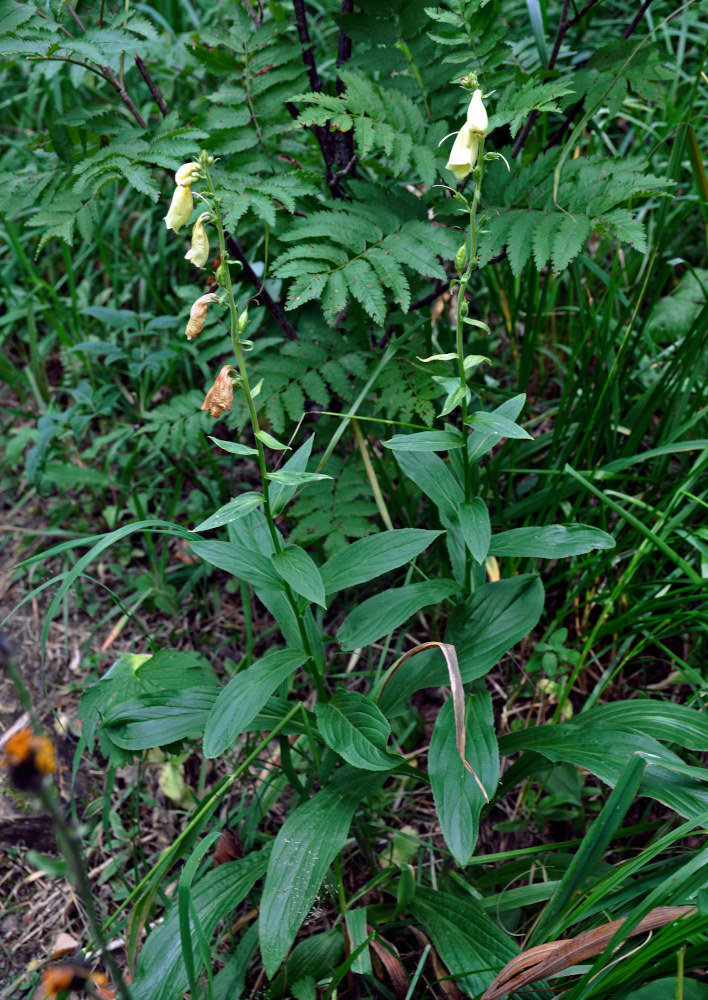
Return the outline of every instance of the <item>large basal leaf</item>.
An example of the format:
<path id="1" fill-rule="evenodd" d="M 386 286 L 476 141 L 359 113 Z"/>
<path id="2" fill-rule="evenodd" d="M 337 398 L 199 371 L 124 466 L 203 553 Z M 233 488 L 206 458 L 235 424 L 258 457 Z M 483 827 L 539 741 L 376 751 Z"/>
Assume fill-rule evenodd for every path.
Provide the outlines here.
<path id="1" fill-rule="evenodd" d="M 526 635 L 538 623 L 543 609 L 544 593 L 539 579 L 533 575 L 523 575 L 510 579 L 481 585 L 468 600 L 455 608 L 451 615 L 445 640 L 455 646 L 463 682 L 467 683 L 484 675 L 495 665 L 503 654 Z M 442 656 L 436 653 L 423 653 L 410 661 L 394 674 L 383 690 L 378 704 L 387 718 L 418 689 L 425 687 L 447 684 L 447 669 Z"/>
<path id="2" fill-rule="evenodd" d="M 560 725 L 547 724 L 504 736 L 499 741 L 500 752 L 506 755 L 522 750 L 531 750 L 553 761 L 564 760 L 587 769 L 611 786 L 616 784 L 633 753 L 641 753 L 648 762 L 639 793 L 657 799 L 687 818 L 695 818 L 708 808 L 708 769 L 687 767 L 680 758 L 656 740 L 638 730 L 602 721 L 594 722 L 589 712 L 588 720 L 582 715 L 571 722 Z"/>
<path id="3" fill-rule="evenodd" d="M 284 589 L 283 581 L 273 568 L 269 556 L 257 554 L 252 549 L 233 541 L 226 542 L 220 541 L 190 540 L 190 546 L 196 555 L 213 565 L 248 583 L 276 589 Z"/>
<path id="4" fill-rule="evenodd" d="M 431 938 L 438 954 L 459 987 L 472 997 L 479 997 L 501 969 L 518 953 L 516 946 L 498 927 L 484 911 L 478 901 L 471 896 L 463 898 L 439 889 L 435 890 L 417 886 L 411 909 L 416 919 L 421 922 Z"/>
<path id="5" fill-rule="evenodd" d="M 459 866 L 464 867 L 473 855 L 478 833 L 480 811 L 487 803 L 476 780 L 463 765 L 456 747 L 453 699 L 448 699 L 438 715 L 431 740 L 428 761 L 428 769 L 437 812 L 446 844 Z M 465 701 L 466 757 L 491 799 L 496 788 L 499 775 L 499 756 L 494 726 L 491 698 L 488 692 L 480 687 L 477 693 Z"/>
<path id="6" fill-rule="evenodd" d="M 560 558 L 583 554 L 598 549 L 609 549 L 615 546 L 614 538 L 603 530 L 582 524 L 561 525 L 557 524 L 543 527 L 531 527 L 511 529 L 492 536 L 489 547 L 489 554 L 495 556 L 535 557 L 540 558 Z"/>
<path id="7" fill-rule="evenodd" d="M 263 890 L 259 923 L 260 948 L 266 973 L 271 978 L 288 953 L 296 934 L 313 903 L 331 863 L 344 846 L 355 811 L 360 800 L 380 789 L 383 778 L 381 774 L 362 775 L 362 771 L 346 766 L 337 774 L 328 786 L 294 810 L 282 826 L 275 840 Z"/>
<path id="8" fill-rule="evenodd" d="M 430 545 L 443 532 L 424 529 L 407 528 L 387 531 L 355 541 L 329 559 L 321 569 L 326 594 L 332 594 L 346 587 L 352 587 L 369 581 L 405 564 L 416 557 Z"/>
<path id="9" fill-rule="evenodd" d="M 248 669 L 237 674 L 220 693 L 207 720 L 203 747 L 206 758 L 213 758 L 224 752 L 233 742 L 240 733 L 244 732 L 278 686 L 290 676 L 306 659 L 305 654 L 297 650 L 286 649 L 273 651 L 251 665 Z"/>
<path id="10" fill-rule="evenodd" d="M 351 650 L 368 645 L 401 625 L 420 609 L 430 604 L 434 604 L 449 597 L 457 591 L 458 585 L 452 580 L 443 579 L 423 582 L 385 591 L 363 602 L 347 617 L 338 631 L 337 638 L 344 650 Z"/>
<path id="11" fill-rule="evenodd" d="M 107 729 L 110 740 L 118 746 L 133 751 L 162 747 L 186 738 L 199 735 L 203 732 L 209 715 L 213 708 L 217 695 L 215 688 L 194 687 L 175 693 L 166 692 L 161 695 L 144 695 L 119 704 L 105 713 L 101 723 Z"/>
<path id="12" fill-rule="evenodd" d="M 274 554 L 271 558 L 272 564 L 284 581 L 288 583 L 294 592 L 326 609 L 325 592 L 320 572 L 313 560 L 302 548 L 296 545 L 288 545 L 279 553 Z"/>
<path id="13" fill-rule="evenodd" d="M 625 729 L 632 729 L 657 739 L 677 744 L 688 749 L 705 750 L 708 745 L 708 716 L 702 711 L 668 701 L 662 701 L 646 698 L 628 701 L 614 702 L 594 708 L 580 717 L 585 722 L 594 726 L 607 725 L 611 727 L 618 725 Z"/>
<path id="14" fill-rule="evenodd" d="M 137 976 L 129 988 L 132 1000 L 178 1000 L 188 988 L 188 984 L 179 929 L 178 905 L 173 905 L 162 923 L 150 933 L 140 955 Z M 253 853 L 240 860 L 226 863 L 208 872 L 192 889 L 191 897 L 194 910 L 207 941 L 211 938 L 219 921 L 234 910 L 266 870 L 270 851 L 268 846 L 257 853 Z M 201 967 L 202 958 L 193 933 L 192 940 L 195 945 L 193 961 L 196 970 Z"/>
<path id="15" fill-rule="evenodd" d="M 349 763 L 355 767 L 372 771 L 390 770 L 402 762 L 402 758 L 387 751 L 386 746 L 391 730 L 390 724 L 373 702 L 360 693 L 339 690 L 329 703 L 318 703 L 315 709 L 318 727 L 326 743 Z"/>

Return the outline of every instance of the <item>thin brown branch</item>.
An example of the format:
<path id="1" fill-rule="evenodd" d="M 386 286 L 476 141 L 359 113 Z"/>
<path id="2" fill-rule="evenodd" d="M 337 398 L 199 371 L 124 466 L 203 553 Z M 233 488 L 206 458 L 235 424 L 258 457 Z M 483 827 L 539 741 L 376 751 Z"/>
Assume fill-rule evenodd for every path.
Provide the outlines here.
<path id="1" fill-rule="evenodd" d="M 256 289 L 255 299 L 266 308 L 288 339 L 297 340 L 298 336 L 297 332 L 285 315 L 279 305 L 275 302 L 266 289 L 261 279 L 252 268 L 237 241 L 231 235 L 227 241 L 229 252 L 242 266 L 244 276 Z"/>
<path id="2" fill-rule="evenodd" d="M 263 12 L 260 3 L 258 12 L 255 11 L 250 1 L 251 0 L 243 0 L 246 9 L 251 17 L 253 23 L 256 30 L 261 27 L 263 19 Z"/>
<path id="3" fill-rule="evenodd" d="M 564 0 L 559 25 L 546 69 L 552 70 L 558 57 L 563 39 L 569 29 L 568 12 L 571 0 Z M 521 151 L 526 140 L 538 118 L 540 113 L 536 110 L 532 110 L 517 137 L 512 150 L 512 157 L 517 157 Z"/>
<path id="4" fill-rule="evenodd" d="M 106 80 L 111 83 L 119 95 L 122 101 L 134 117 L 142 129 L 146 129 L 147 125 L 130 96 L 127 92 L 124 85 L 119 81 L 112 69 L 108 65 L 100 67 L 102 74 Z"/>
<path id="5" fill-rule="evenodd" d="M 595 6 L 601 1 L 599 0 L 588 0 L 584 7 L 571 18 L 568 23 L 568 27 L 569 29 L 573 27 Z"/>
<path id="6" fill-rule="evenodd" d="M 85 27 L 80 18 L 76 12 L 71 4 L 67 3 L 66 6 L 70 14 L 80 29 L 81 31 L 85 33 Z"/>
<path id="7" fill-rule="evenodd" d="M 149 90 L 158 106 L 163 117 L 167 117 L 169 110 L 158 88 L 152 79 L 143 61 L 140 56 L 136 54 L 134 58 L 135 63 Z"/>
<path id="8" fill-rule="evenodd" d="M 311 89 L 316 92 L 321 92 L 322 84 L 317 70 L 308 26 L 304 0 L 293 0 L 296 25 L 302 49 L 302 57 L 308 73 Z"/>
<path id="9" fill-rule="evenodd" d="M 650 5 L 651 0 L 644 0 L 635 16 L 623 33 L 622 38 L 626 41 L 634 31 L 641 20 L 645 12 Z"/>

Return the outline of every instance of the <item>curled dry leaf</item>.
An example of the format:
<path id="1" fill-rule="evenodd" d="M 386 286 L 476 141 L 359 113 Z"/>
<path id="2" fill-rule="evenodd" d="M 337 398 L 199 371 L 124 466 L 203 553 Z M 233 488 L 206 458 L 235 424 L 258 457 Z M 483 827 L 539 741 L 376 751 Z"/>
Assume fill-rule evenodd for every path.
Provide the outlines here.
<path id="1" fill-rule="evenodd" d="M 625 920 L 621 919 L 590 930 L 570 939 L 562 939 L 537 946 L 519 954 L 504 967 L 483 994 L 481 1000 L 498 1000 L 527 985 L 581 963 L 603 952 Z M 696 912 L 695 906 L 656 907 L 627 934 L 629 938 L 663 926 L 673 921 Z"/>
<path id="2" fill-rule="evenodd" d="M 200 410 L 208 410 L 213 417 L 218 417 L 224 412 L 230 410 L 233 402 L 233 382 L 228 373 L 235 369 L 230 365 L 225 365 L 221 369 L 213 384 L 207 393 Z"/>
<path id="3" fill-rule="evenodd" d="M 464 689 L 455 647 L 451 644 L 442 642 L 433 641 L 424 643 L 405 653 L 396 664 L 396 670 L 408 659 L 418 653 L 431 648 L 439 648 L 443 654 L 448 668 L 453 704 L 456 738 L 456 747 L 460 758 L 464 767 L 473 777 L 482 792 L 486 801 L 489 802 L 489 797 L 477 774 L 465 758 L 466 738 L 464 696 Z"/>
<path id="4" fill-rule="evenodd" d="M 391 981 L 397 1000 L 402 1000 L 407 995 L 409 984 L 397 950 L 390 942 L 386 941 L 379 935 L 370 941 L 370 946 L 386 971 Z M 367 933 L 371 934 L 374 928 L 367 924 Z"/>
<path id="5" fill-rule="evenodd" d="M 203 329 L 206 317 L 208 305 L 218 300 L 218 295 L 214 293 L 206 293 L 196 300 L 192 306 L 190 312 L 190 317 L 185 332 L 188 339 L 196 338 Z"/>

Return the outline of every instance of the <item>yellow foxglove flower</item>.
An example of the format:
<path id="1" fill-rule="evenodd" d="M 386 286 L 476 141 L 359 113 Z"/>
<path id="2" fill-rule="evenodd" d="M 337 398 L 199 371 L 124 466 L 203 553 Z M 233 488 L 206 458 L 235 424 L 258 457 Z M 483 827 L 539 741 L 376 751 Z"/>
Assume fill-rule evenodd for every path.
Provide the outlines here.
<path id="1" fill-rule="evenodd" d="M 202 330 L 205 323 L 208 305 L 213 302 L 218 301 L 218 296 L 214 293 L 206 293 L 196 300 L 192 306 L 190 312 L 190 317 L 185 332 L 188 339 L 193 339 L 197 337 Z"/>
<path id="2" fill-rule="evenodd" d="M 222 413 L 231 409 L 234 393 L 233 382 L 228 373 L 233 370 L 233 366 L 227 365 L 222 367 L 212 386 L 208 391 L 200 410 L 209 411 L 214 418 L 219 417 Z"/>
<path id="3" fill-rule="evenodd" d="M 476 163 L 478 153 L 479 139 L 471 134 L 468 124 L 466 122 L 458 132 L 445 168 L 452 171 L 458 180 L 464 179 L 471 171 Z"/>
<path id="4" fill-rule="evenodd" d="M 175 175 L 175 181 L 177 185 L 184 186 L 190 186 L 195 180 L 199 179 L 200 171 L 198 163 L 189 162 L 180 166 Z"/>
<path id="5" fill-rule="evenodd" d="M 466 123 L 471 136 L 482 139 L 486 136 L 488 129 L 488 116 L 482 100 L 482 92 L 478 88 L 474 92 L 468 108 Z"/>
<path id="6" fill-rule="evenodd" d="M 209 218 L 209 213 L 202 213 L 195 222 L 192 232 L 191 241 L 191 247 L 185 256 L 185 259 L 189 260 L 193 263 L 195 267 L 203 268 L 207 261 L 209 256 L 209 240 L 204 225 L 204 221 Z"/>
<path id="7" fill-rule="evenodd" d="M 169 210 L 165 218 L 167 228 L 173 230 L 176 234 L 181 227 L 187 222 L 194 208 L 191 186 L 188 185 L 184 186 L 178 185 L 174 192 Z"/>

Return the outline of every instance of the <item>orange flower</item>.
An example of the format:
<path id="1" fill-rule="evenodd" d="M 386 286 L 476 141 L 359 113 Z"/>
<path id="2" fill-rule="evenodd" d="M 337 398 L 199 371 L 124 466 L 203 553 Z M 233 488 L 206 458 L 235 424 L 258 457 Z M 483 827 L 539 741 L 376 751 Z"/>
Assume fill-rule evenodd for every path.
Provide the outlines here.
<path id="1" fill-rule="evenodd" d="M 208 391 L 200 410 L 209 411 L 212 416 L 216 418 L 226 411 L 230 410 L 233 402 L 233 382 L 228 373 L 233 370 L 233 366 L 227 365 L 222 367 L 212 386 Z"/>
<path id="2" fill-rule="evenodd" d="M 44 775 L 53 775 L 55 767 L 55 758 L 53 745 L 46 737 L 36 736 L 29 728 L 23 728 L 9 738 L 6 745 L 4 763 L 8 770 L 11 782 L 20 791 L 38 791 Z"/>

